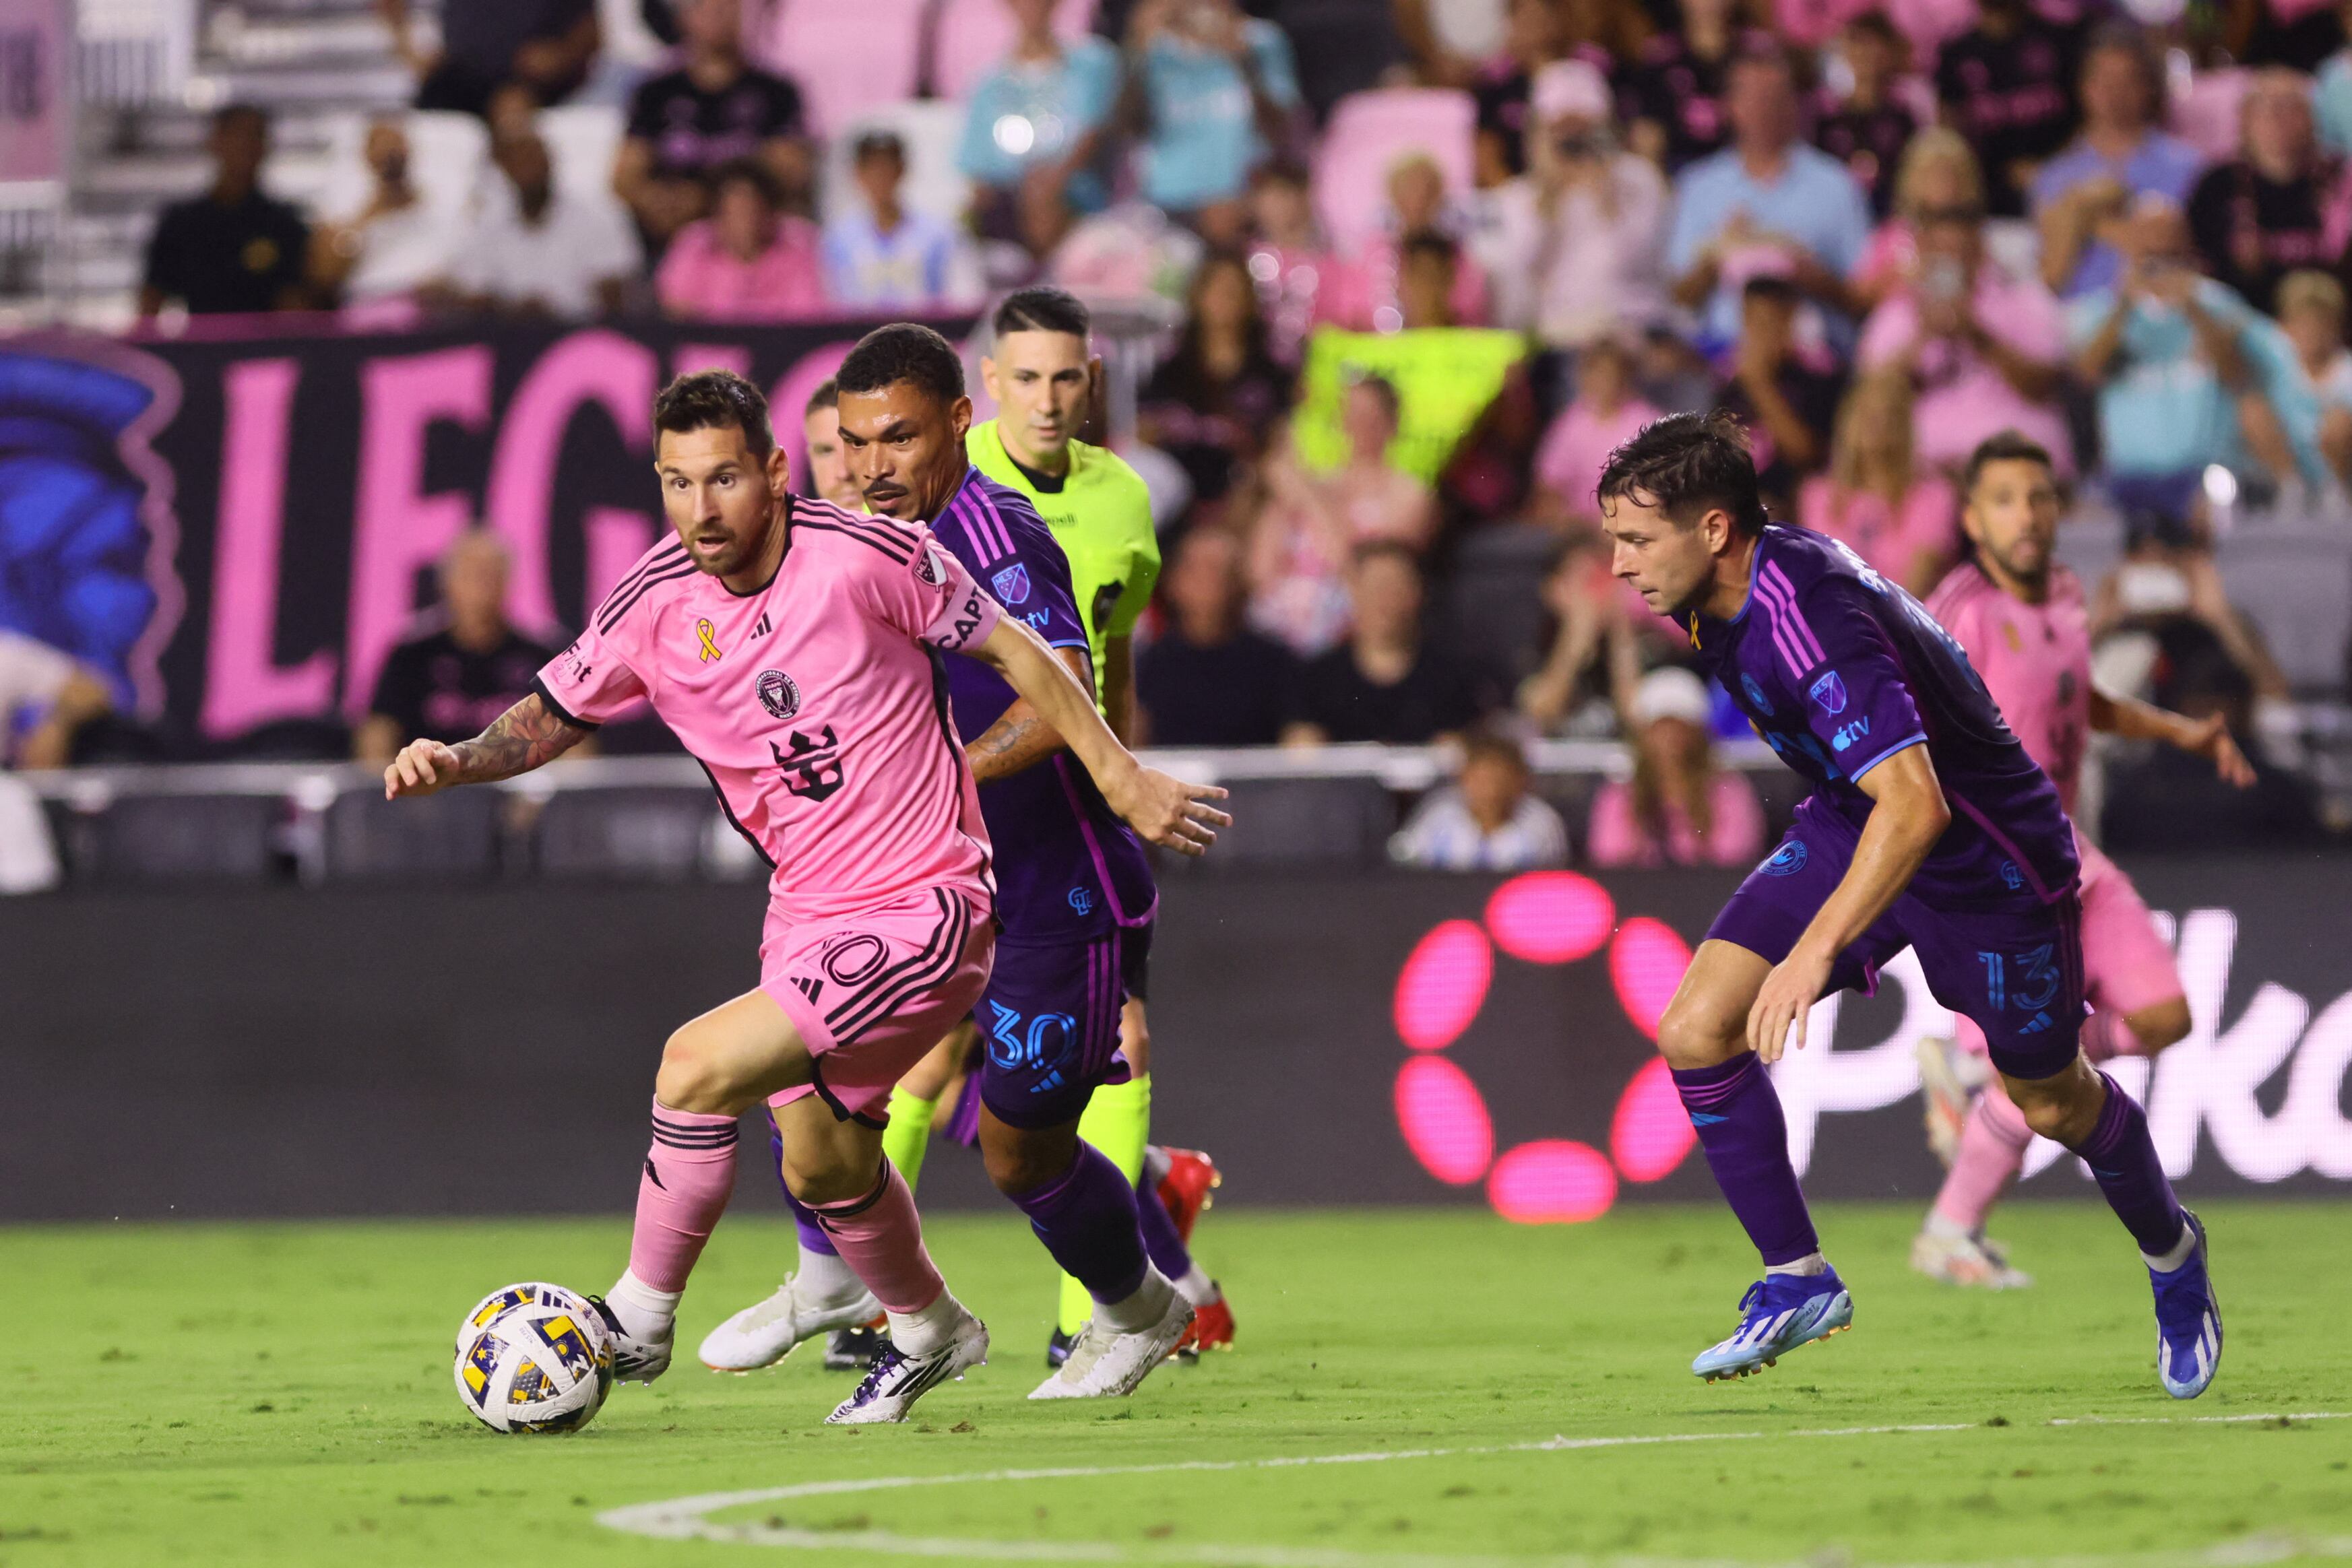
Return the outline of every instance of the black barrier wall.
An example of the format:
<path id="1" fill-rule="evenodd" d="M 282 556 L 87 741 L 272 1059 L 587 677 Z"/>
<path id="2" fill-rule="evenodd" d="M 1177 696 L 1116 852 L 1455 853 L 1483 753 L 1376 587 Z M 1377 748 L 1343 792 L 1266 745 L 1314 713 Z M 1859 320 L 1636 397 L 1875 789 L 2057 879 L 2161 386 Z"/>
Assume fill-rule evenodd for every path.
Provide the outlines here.
<path id="1" fill-rule="evenodd" d="M 656 1056 L 674 1025 L 754 983 L 761 892 L 742 887 L 567 888 L 547 886 L 82 894 L 0 902 L 0 963 L 9 1000 L 0 1042 L 0 1218 L 620 1211 L 633 1201 Z M 1524 1218 L 1570 1217 L 1621 1202 L 1713 1192 L 1643 1030 L 1732 881 L 1715 873 L 1525 879 L 1225 874 L 1174 877 L 1166 890 L 1152 975 L 1157 1134 L 1213 1150 L 1228 1171 L 1227 1201 L 1276 1204 L 1491 1202 Z M 2176 919 L 2197 1031 L 2145 1075 L 2120 1071 L 2147 1100 L 2159 1147 L 2188 1193 L 2336 1191 L 2352 1177 L 2345 1076 L 2352 1055 L 2352 959 L 2336 864 L 2150 861 L 2133 867 L 2152 907 Z M 1896 966 L 1875 998 L 1845 998 L 1814 1021 L 1830 1035 L 1780 1073 L 1793 1139 L 1817 1197 L 1927 1197 L 1938 1172 L 1921 1141 L 1911 1040 L 1938 1021 Z M 927 1204 L 989 1203 L 975 1160 L 943 1150 L 926 1168 Z M 2090 1189 L 2064 1159 L 2027 1179 L 2026 1192 L 2079 1196 Z M 738 1201 L 772 1205 L 768 1178 L 747 1157 Z"/>

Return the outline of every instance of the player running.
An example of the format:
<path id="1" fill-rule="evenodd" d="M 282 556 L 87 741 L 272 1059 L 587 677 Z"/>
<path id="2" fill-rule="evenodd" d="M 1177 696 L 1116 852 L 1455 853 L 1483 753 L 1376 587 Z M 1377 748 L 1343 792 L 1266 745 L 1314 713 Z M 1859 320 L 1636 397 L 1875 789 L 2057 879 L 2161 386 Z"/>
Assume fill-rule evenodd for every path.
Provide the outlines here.
<path id="1" fill-rule="evenodd" d="M 795 499 L 758 389 L 730 372 L 709 371 L 675 380 L 656 400 L 656 471 L 674 538 L 648 551 L 522 700 L 471 742 L 413 742 L 385 770 L 387 798 L 509 778 L 549 762 L 634 701 L 646 697 L 710 774 L 726 813 L 774 866 L 759 988 L 682 1026 L 664 1046 L 628 1266 L 604 1301 L 618 1376 L 651 1380 L 669 1366 L 677 1301 L 732 1188 L 738 1115 L 765 1101 L 774 1114 L 795 1191 L 888 1317 L 894 1342 L 829 1423 L 898 1421 L 926 1391 L 984 1359 L 986 1328 L 950 1293 L 924 1248 L 911 1195 L 881 1155 L 878 1109 L 895 1081 L 982 991 L 994 946 L 988 840 L 964 757 L 945 720 L 943 653 L 964 653 L 993 668 L 1067 739 L 1109 801 L 1156 843 L 1201 853 L 1226 819 L 1207 802 L 1223 792 L 1187 785 L 1137 762 L 1102 724 L 1086 691 L 1028 626 L 1006 615 L 925 528 Z"/>
<path id="2" fill-rule="evenodd" d="M 1742 1300 L 1738 1331 L 1694 1359 L 1693 1373 L 1710 1380 L 1752 1374 L 1794 1348 L 1851 1325 L 1851 1295 L 1824 1259 L 1789 1155 L 1785 1121 L 1767 1067 L 1803 1040 L 1810 1009 L 1828 990 L 1871 988 L 1881 964 L 1911 946 L 1937 1000 L 1979 1023 L 2008 1092 L 2029 1126 L 2082 1155 L 2150 1269 L 2158 1322 L 2159 1382 L 2175 1398 L 2199 1396 L 2215 1375 L 2222 1342 L 2200 1223 L 2176 1201 L 2139 1107 L 2079 1049 L 2084 1009 L 2074 839 L 2053 786 L 2011 733 L 1959 649 L 1915 601 L 1824 536 L 1768 523 L 1743 432 L 1723 413 L 1662 418 L 1612 453 L 1597 486 L 1616 574 L 1687 631 L 1698 657 L 1783 760 L 1814 785 L 1789 832 L 1717 915 L 1661 1021 L 1657 1040 L 1715 1177 L 1766 1266 Z"/>
<path id="3" fill-rule="evenodd" d="M 947 688 L 995 847 L 1000 930 L 995 967 L 975 1011 L 983 1043 L 976 1114 L 977 1138 L 992 1181 L 1029 1218 L 1041 1242 L 1089 1291 L 1092 1324 L 1068 1359 L 1031 1397 L 1089 1397 L 1129 1394 L 1171 1352 L 1192 1322 L 1193 1310 L 1146 1254 L 1132 1182 L 1078 1134 L 1078 1119 L 1096 1084 L 1126 1075 L 1118 1053 L 1120 1003 L 1149 947 L 1157 894 L 1140 845 L 1110 811 L 1046 715 L 984 668 L 951 665 Z M 1066 660 L 1074 677 L 1091 690 L 1091 671 L 1061 549 L 1024 499 L 971 467 L 964 444 L 971 411 L 957 351 L 929 329 L 899 323 L 867 335 L 845 361 L 837 378 L 841 440 L 869 512 L 928 524 L 965 569 Z M 705 1363 L 729 1370 L 769 1364 L 790 1349 L 820 1301 L 808 1259 L 774 1297 L 728 1320 L 701 1347 Z"/>
<path id="4" fill-rule="evenodd" d="M 1927 609 L 1958 642 L 2021 744 L 2050 778 L 2072 818 L 2088 730 L 2156 739 L 2210 758 L 2225 779 L 2244 788 L 2255 778 L 2218 715 L 2201 723 L 2093 686 L 2087 618 L 2079 581 L 2053 558 L 2062 504 L 2050 456 L 2044 449 L 2011 431 L 1978 446 L 1965 469 L 1963 524 L 1975 553 L 1943 580 Z M 1971 1105 L 1965 1086 L 1987 1047 L 1982 1030 L 1963 1014 L 1955 1020 L 1959 1041 L 1923 1040 L 1919 1047 L 1934 1116 L 1956 1134 L 1949 1173 L 1912 1247 L 1912 1267 L 1943 1282 L 2004 1289 L 2032 1284 L 1983 1234 L 1985 1216 L 2020 1170 L 2034 1132 L 1999 1084 L 1987 1084 Z M 2187 1035 L 2192 1019 L 2172 954 L 2126 874 L 2077 831 L 2084 977 L 2093 1012 L 2080 1030 L 2083 1053 L 2093 1063 L 2121 1054 L 2155 1054 Z"/>

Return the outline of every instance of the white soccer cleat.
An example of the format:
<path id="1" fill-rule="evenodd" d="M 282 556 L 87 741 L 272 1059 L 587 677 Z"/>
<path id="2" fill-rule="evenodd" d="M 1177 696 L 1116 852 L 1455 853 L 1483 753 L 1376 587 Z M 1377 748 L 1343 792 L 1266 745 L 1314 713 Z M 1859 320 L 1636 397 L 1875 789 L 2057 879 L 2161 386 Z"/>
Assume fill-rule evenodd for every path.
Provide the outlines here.
<path id="1" fill-rule="evenodd" d="M 1922 1078 L 1925 1129 L 1931 1149 L 1948 1169 L 1956 1159 L 1960 1137 L 1975 1094 L 1982 1086 L 1977 1062 L 1954 1040 L 1941 1037 L 1926 1037 L 1918 1041 L 1914 1050 Z"/>
<path id="2" fill-rule="evenodd" d="M 961 1322 L 945 1345 L 925 1355 L 908 1355 L 891 1340 L 883 1341 L 866 1375 L 855 1392 L 825 1418 L 826 1424 L 851 1425 L 902 1422 L 916 1401 L 939 1385 L 984 1363 L 990 1339 L 984 1323 L 968 1311 L 960 1307 Z"/>
<path id="3" fill-rule="evenodd" d="M 1914 1237 L 1910 1262 L 1915 1270 L 1936 1281 L 1954 1286 L 1998 1290 L 2027 1289 L 2033 1284 L 2032 1277 L 2011 1266 L 2004 1248 L 1980 1236 L 1945 1237 L 1923 1231 Z"/>
<path id="4" fill-rule="evenodd" d="M 604 1298 L 592 1295 L 586 1299 L 601 1317 L 611 1347 L 614 1381 L 650 1383 L 670 1368 L 675 1346 L 674 1320 L 657 1340 L 637 1339 L 624 1329 L 616 1314 Z"/>
<path id="5" fill-rule="evenodd" d="M 1194 1308 L 1171 1289 L 1170 1305 L 1160 1320 L 1144 1330 L 1123 1333 L 1104 1325 L 1098 1318 L 1087 1322 L 1062 1365 L 1028 1396 L 1034 1400 L 1127 1396 L 1171 1354 L 1193 1321 Z"/>
<path id="6" fill-rule="evenodd" d="M 733 1315 L 710 1332 L 697 1352 L 702 1364 L 717 1372 L 744 1373 L 775 1364 L 800 1343 L 835 1330 L 864 1326 L 882 1315 L 882 1309 L 872 1293 L 862 1289 L 843 1302 L 830 1303 L 807 1300 L 799 1291 L 800 1275 L 792 1275 L 771 1297 Z"/>

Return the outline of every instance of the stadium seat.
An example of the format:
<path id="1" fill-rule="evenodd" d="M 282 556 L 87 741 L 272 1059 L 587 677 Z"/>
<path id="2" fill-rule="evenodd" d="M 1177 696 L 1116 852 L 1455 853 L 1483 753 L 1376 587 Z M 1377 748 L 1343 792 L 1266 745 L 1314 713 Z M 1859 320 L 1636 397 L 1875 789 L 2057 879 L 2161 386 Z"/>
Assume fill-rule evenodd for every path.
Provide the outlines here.
<path id="1" fill-rule="evenodd" d="M 701 867 L 705 841 L 719 810 L 709 789 L 688 788 L 618 788 L 559 790 L 544 806 L 536 827 L 537 865 L 545 876 L 677 881 L 695 877 Z"/>
<path id="2" fill-rule="evenodd" d="M 790 77 L 801 89 L 811 133 L 826 140 L 837 137 L 871 105 L 912 98 L 919 89 L 925 0 L 783 0 L 754 53 L 762 66 Z"/>
<path id="3" fill-rule="evenodd" d="M 548 148 L 557 185 L 573 195 L 616 202 L 612 187 L 613 171 L 625 131 L 625 113 L 619 107 L 597 104 L 567 104 L 540 111 L 537 125 Z"/>
<path id="4" fill-rule="evenodd" d="M 1439 594 L 1438 637 L 1456 656 L 1499 683 L 1512 683 L 1526 672 L 1525 664 L 1540 654 L 1545 612 L 1540 599 L 1542 576 L 1559 546 L 1559 533 L 1540 524 L 1490 524 L 1465 533 L 1456 552 L 1451 579 Z"/>
<path id="5" fill-rule="evenodd" d="M 1157 866 L 1215 867 L 1274 864 L 1360 867 L 1381 862 L 1387 839 L 1399 823 L 1396 805 L 1386 787 L 1374 779 L 1236 779 L 1228 783 L 1229 798 L 1223 804 L 1235 821 L 1221 831 L 1213 854 L 1195 862 L 1167 855 L 1157 857 Z"/>
<path id="6" fill-rule="evenodd" d="M 284 801 L 271 795 L 160 795 L 121 797 L 96 814 L 72 813 L 58 834 L 75 882 L 111 884 L 203 881 L 257 883 L 269 879 L 277 863 L 271 832 L 287 812 Z"/>
<path id="7" fill-rule="evenodd" d="M 326 813 L 325 873 L 330 881 L 424 879 L 442 881 L 488 880 L 499 869 L 502 819 L 508 797 L 496 789 L 476 789 L 387 802 L 377 789 L 362 789 L 339 795 Z"/>
<path id="8" fill-rule="evenodd" d="M 958 102 L 965 99 L 977 81 L 1009 53 L 1018 35 L 1018 28 L 1004 0 L 943 0 L 930 36 L 929 82 L 936 97 Z M 1080 39 L 1092 30 L 1096 9 L 1095 0 L 1064 0 L 1055 13 L 1055 32 L 1065 40 Z"/>
<path id="9" fill-rule="evenodd" d="M 1333 243 L 1344 255 L 1379 235 L 1388 208 L 1387 180 L 1390 168 L 1403 154 L 1419 152 L 1433 157 L 1444 173 L 1449 192 L 1460 197 L 1472 190 L 1475 107 L 1468 93 L 1450 89 L 1384 89 L 1349 95 L 1335 105 L 1315 160 L 1314 186 L 1318 214 Z"/>
<path id="10" fill-rule="evenodd" d="M 910 99 L 856 112 L 826 147 L 820 183 L 824 210 L 830 214 L 854 209 L 863 202 L 851 175 L 851 152 L 857 134 L 868 130 L 887 129 L 898 134 L 907 148 L 908 168 L 901 196 L 907 206 L 952 224 L 959 222 L 970 199 L 970 182 L 958 171 L 956 154 L 965 116 L 961 104 Z"/>

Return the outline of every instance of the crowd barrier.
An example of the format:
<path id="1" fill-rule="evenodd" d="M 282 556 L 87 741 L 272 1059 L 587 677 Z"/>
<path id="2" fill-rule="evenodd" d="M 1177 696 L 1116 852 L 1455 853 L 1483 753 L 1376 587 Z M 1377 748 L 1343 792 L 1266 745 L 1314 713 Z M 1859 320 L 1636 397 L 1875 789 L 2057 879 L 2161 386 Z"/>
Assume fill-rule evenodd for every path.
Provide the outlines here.
<path id="1" fill-rule="evenodd" d="M 0 1036 L 0 1220 L 620 1211 L 632 1201 L 656 1058 L 675 1025 L 754 983 L 762 891 L 755 884 L 534 881 L 498 883 L 75 892 L 0 902 L 10 1017 Z M 1167 881 L 1150 976 L 1158 1134 L 1212 1150 L 1227 1170 L 1230 1204 L 1482 1204 L 1525 1221 L 1590 1219 L 1621 1202 L 1707 1197 L 1713 1190 L 1649 1040 L 1659 1010 L 1734 878 L 1717 873 L 1535 873 L 1510 879 L 1257 866 Z M 2352 973 L 2340 870 L 2326 859 L 2138 861 L 2129 866 L 2177 945 L 2195 1032 L 2152 1064 L 2119 1062 L 2116 1076 L 2147 1099 L 2158 1150 L 2187 1194 L 2340 1194 L 2352 1180 Z M 1921 1137 L 1914 1041 L 1948 1026 L 1906 959 L 1890 967 L 1876 996 L 1824 1001 L 1809 1047 L 1778 1070 L 1794 1152 L 1815 1197 L 1927 1199 L 1939 1173 Z M 926 1167 L 927 1204 L 990 1204 L 976 1162 L 948 1151 Z M 2043 1144 L 2028 1165 L 2027 1196 L 2089 1197 L 2075 1162 Z M 774 1205 L 755 1153 L 742 1162 L 739 1204 Z"/>

